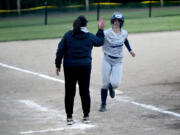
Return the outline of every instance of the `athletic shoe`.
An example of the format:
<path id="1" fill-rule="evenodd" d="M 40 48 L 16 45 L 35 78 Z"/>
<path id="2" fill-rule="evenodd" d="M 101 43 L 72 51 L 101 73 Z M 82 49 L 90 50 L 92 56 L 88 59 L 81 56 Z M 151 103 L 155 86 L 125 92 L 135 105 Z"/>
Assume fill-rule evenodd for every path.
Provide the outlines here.
<path id="1" fill-rule="evenodd" d="M 71 125 L 74 124 L 74 120 L 71 118 L 67 118 L 67 125 Z"/>
<path id="2" fill-rule="evenodd" d="M 90 123 L 89 117 L 88 116 L 83 118 L 83 123 L 87 124 Z"/>
<path id="3" fill-rule="evenodd" d="M 101 105 L 99 111 L 102 112 L 106 111 L 106 105 Z"/>
<path id="4" fill-rule="evenodd" d="M 114 98 L 115 96 L 115 92 L 112 87 L 111 83 L 109 83 L 109 91 L 111 98 Z"/>

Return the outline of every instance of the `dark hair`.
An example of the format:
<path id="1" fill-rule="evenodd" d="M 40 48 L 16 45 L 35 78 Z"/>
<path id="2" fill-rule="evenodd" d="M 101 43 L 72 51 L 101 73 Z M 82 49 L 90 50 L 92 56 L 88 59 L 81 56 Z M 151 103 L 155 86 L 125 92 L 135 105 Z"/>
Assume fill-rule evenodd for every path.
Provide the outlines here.
<path id="1" fill-rule="evenodd" d="M 87 26 L 87 22 L 88 22 L 86 18 L 84 17 L 86 16 L 80 16 L 74 21 L 73 26 L 73 30 L 72 35 L 74 35 L 80 32 L 80 27 L 84 27 Z"/>

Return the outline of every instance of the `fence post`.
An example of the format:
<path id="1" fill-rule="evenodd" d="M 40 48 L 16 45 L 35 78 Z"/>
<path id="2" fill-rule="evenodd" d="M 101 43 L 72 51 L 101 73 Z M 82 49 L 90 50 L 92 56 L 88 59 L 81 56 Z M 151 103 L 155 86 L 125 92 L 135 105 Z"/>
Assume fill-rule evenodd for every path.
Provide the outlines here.
<path id="1" fill-rule="evenodd" d="M 89 11 L 89 0 L 85 0 L 86 10 L 87 11 Z"/>
<path id="2" fill-rule="evenodd" d="M 8 14 L 11 13 L 9 11 L 10 9 L 9 0 L 7 0 L 7 2 Z"/>
<path id="3" fill-rule="evenodd" d="M 38 7 L 38 0 L 36 0 L 36 7 Z"/>
<path id="4" fill-rule="evenodd" d="M 48 6 L 47 0 L 45 0 L 44 5 L 45 3 L 45 25 L 47 25 L 47 11 L 48 13 L 47 8 L 47 4 Z"/>
<path id="5" fill-rule="evenodd" d="M 164 0 L 160 0 L 161 7 L 165 6 L 164 5 Z"/>
<path id="6" fill-rule="evenodd" d="M 17 0 L 17 10 L 19 17 L 21 14 L 21 1 L 19 0 Z"/>
<path id="7" fill-rule="evenodd" d="M 151 11 L 152 5 L 152 1 L 150 0 L 149 5 L 149 17 L 151 17 Z"/>
<path id="8" fill-rule="evenodd" d="M 97 0 L 97 22 L 99 20 L 100 8 L 100 0 Z"/>

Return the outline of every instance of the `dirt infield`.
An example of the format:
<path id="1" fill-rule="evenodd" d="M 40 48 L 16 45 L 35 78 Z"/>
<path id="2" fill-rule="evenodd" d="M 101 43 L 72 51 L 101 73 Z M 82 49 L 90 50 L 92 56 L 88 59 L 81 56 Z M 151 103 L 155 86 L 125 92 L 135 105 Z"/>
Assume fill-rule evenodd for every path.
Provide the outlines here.
<path id="1" fill-rule="evenodd" d="M 56 77 L 55 72 L 55 67 L 54 62 L 56 49 L 59 39 L 45 40 L 23 41 L 0 43 L 0 130 L 0 135 L 18 135 L 22 134 L 37 135 L 120 135 L 179 135 L 180 133 L 180 44 L 180 31 L 173 32 L 165 32 L 134 34 L 129 34 L 129 40 L 132 47 L 136 53 L 137 57 L 132 58 L 125 47 L 125 55 L 123 67 L 123 78 L 115 99 L 108 98 L 108 110 L 102 113 L 98 111 L 100 103 L 101 73 L 102 48 L 93 48 L 93 62 L 91 80 L 91 111 L 90 118 L 92 122 L 89 124 L 82 124 L 81 120 L 83 115 L 78 90 L 77 91 L 75 100 L 74 113 L 75 124 L 71 126 L 67 126 L 65 122 L 66 118 L 64 110 L 64 82 L 63 69 L 61 69 L 60 77 Z"/>

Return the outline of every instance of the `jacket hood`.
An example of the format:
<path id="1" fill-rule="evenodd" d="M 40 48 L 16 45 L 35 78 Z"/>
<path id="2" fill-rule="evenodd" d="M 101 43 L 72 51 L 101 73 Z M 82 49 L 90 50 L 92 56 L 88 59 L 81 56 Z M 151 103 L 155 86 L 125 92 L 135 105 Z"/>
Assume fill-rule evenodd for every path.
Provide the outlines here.
<path id="1" fill-rule="evenodd" d="M 82 40 L 82 39 L 86 39 L 89 35 L 89 33 L 87 33 L 80 31 L 82 32 L 80 32 L 73 36 L 74 38 Z"/>

